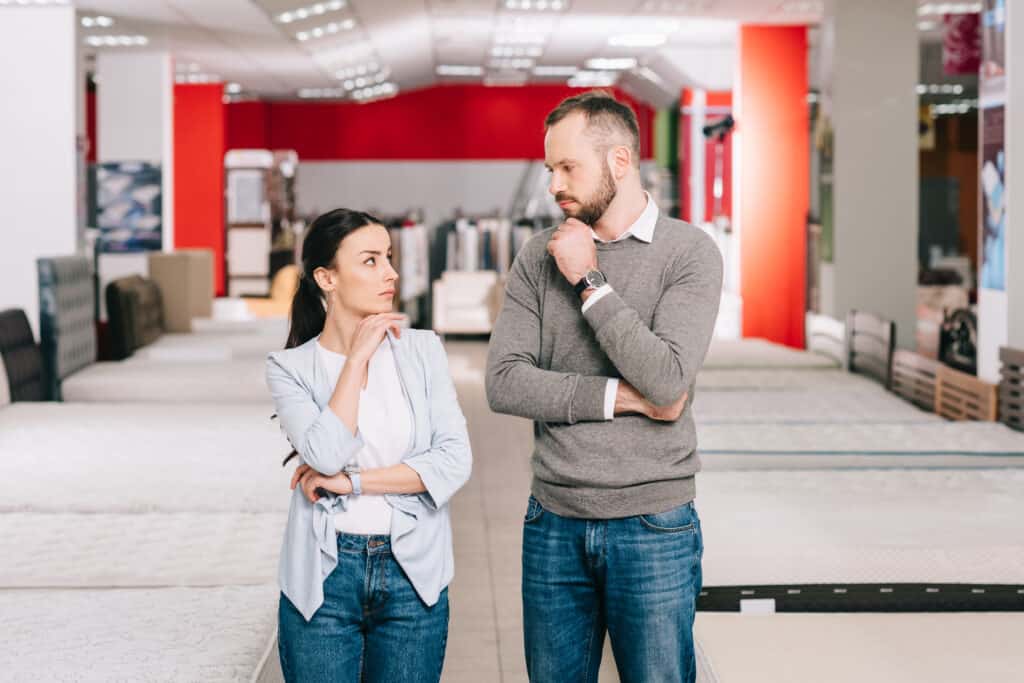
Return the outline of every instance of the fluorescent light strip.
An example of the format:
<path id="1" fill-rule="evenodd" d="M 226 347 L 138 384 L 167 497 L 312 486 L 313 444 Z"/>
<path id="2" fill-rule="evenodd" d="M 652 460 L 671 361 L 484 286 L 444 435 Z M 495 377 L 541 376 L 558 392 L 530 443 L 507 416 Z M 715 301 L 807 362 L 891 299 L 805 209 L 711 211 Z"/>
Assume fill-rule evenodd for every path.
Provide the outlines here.
<path id="1" fill-rule="evenodd" d="M 541 12 L 548 11 L 552 11 L 556 12 L 565 10 L 568 4 L 567 0 L 505 0 L 504 5 L 505 9 L 523 11 L 537 11 Z"/>
<path id="2" fill-rule="evenodd" d="M 478 77 L 483 75 L 483 68 L 479 66 L 465 65 L 439 65 L 436 69 L 437 75 L 444 76 L 473 76 Z"/>
<path id="3" fill-rule="evenodd" d="M 315 39 L 353 29 L 355 26 L 355 19 L 349 18 L 339 22 L 334 22 L 305 31 L 300 31 L 294 35 L 299 41 L 304 42 L 311 39 Z"/>
<path id="4" fill-rule="evenodd" d="M 984 8 L 982 3 L 972 2 L 974 3 L 928 3 L 920 6 L 918 10 L 919 17 L 920 16 L 955 14 L 974 14 L 982 12 Z"/>
<path id="5" fill-rule="evenodd" d="M 327 98 L 343 98 L 345 94 L 344 90 L 340 89 L 308 88 L 304 89 L 300 89 L 298 92 L 299 97 L 304 99 Z"/>
<path id="6" fill-rule="evenodd" d="M 93 35 L 85 38 L 84 43 L 93 47 L 122 47 L 143 46 L 149 44 L 149 39 L 141 35 L 134 36 L 122 35 L 107 35 L 103 36 Z"/>
<path id="7" fill-rule="evenodd" d="M 533 67 L 533 74 L 537 76 L 568 77 L 573 76 L 579 72 L 579 68 L 575 66 L 549 66 L 541 65 Z"/>
<path id="8" fill-rule="evenodd" d="M 625 70 L 633 68 L 638 64 L 636 58 L 595 58 L 586 61 L 586 65 L 588 69 L 598 71 L 621 70 Z"/>
<path id="9" fill-rule="evenodd" d="M 581 71 L 569 79 L 567 84 L 572 87 L 607 87 L 613 85 L 617 79 L 619 73 L 608 71 Z"/>
<path id="10" fill-rule="evenodd" d="M 329 2 L 322 2 L 281 13 L 275 17 L 276 22 L 286 24 L 325 14 L 343 9 L 346 5 L 345 0 L 332 0 Z"/>
<path id="11" fill-rule="evenodd" d="M 608 45 L 619 47 L 657 47 L 667 43 L 667 36 L 663 34 L 650 33 L 652 34 L 626 34 L 611 36 L 608 40 Z"/>

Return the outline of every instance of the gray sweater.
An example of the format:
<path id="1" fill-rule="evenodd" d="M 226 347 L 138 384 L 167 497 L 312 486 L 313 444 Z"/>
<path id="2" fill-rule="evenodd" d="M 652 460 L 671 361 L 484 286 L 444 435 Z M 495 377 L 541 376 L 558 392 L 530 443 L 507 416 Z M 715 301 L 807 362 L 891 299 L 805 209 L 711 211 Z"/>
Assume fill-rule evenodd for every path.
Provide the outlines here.
<path id="1" fill-rule="evenodd" d="M 533 237 L 516 257 L 507 281 L 505 301 L 491 338 L 486 379 L 487 396 L 492 410 L 534 420 L 533 493 L 545 508 L 564 516 L 589 519 L 609 519 L 663 512 L 693 500 L 695 493 L 694 477 L 700 468 L 692 409 L 695 378 L 707 352 L 719 306 L 722 278 L 722 257 L 713 240 L 697 227 L 663 216 L 658 219 L 651 244 L 633 238 L 597 245 L 599 266 L 614 290 L 582 313 L 580 299 L 546 250 L 553 228 Z M 672 423 L 658 422 L 643 416 L 618 416 L 609 422 L 603 417 L 606 380 L 622 377 L 655 405 L 671 405 L 687 390 L 690 396 L 681 418 Z"/>

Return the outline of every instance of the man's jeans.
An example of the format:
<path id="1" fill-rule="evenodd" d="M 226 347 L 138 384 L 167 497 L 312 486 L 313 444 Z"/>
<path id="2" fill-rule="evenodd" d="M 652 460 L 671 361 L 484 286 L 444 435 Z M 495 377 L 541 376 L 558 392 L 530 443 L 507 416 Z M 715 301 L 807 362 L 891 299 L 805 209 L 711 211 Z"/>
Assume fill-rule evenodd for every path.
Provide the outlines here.
<path id="1" fill-rule="evenodd" d="M 699 518 L 692 502 L 660 514 L 609 520 L 568 519 L 546 510 L 531 495 L 524 524 L 523 543 L 523 596 L 525 644 L 528 673 L 531 683 L 597 682 L 606 629 L 609 635 L 622 683 L 692 683 L 697 678 L 692 631 L 696 598 L 702 586 L 701 560 L 703 549 Z"/>
<path id="2" fill-rule="evenodd" d="M 392 555 L 389 537 L 338 534 L 338 565 L 324 582 L 324 602 L 308 623 L 283 594 L 279 599 L 279 651 L 284 677 L 290 683 L 332 682 L 437 683 L 440 679 L 447 639 L 449 615 L 447 588 L 433 607 L 426 607 Z"/>

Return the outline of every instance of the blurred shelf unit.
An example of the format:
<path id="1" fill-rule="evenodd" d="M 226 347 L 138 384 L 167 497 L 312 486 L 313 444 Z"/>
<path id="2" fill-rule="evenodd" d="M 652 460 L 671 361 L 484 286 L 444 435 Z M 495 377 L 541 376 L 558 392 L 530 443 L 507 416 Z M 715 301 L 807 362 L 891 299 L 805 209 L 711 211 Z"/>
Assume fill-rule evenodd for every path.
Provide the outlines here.
<path id="1" fill-rule="evenodd" d="M 228 296 L 268 296 L 272 277 L 280 268 L 296 263 L 296 248 L 303 226 L 296 220 L 295 203 L 295 181 L 298 164 L 296 151 L 241 149 L 228 151 L 225 156 L 225 198 L 226 202 L 225 269 Z"/>
<path id="2" fill-rule="evenodd" d="M 538 230 L 548 227 L 549 219 L 525 219 L 514 222 L 507 218 L 488 216 L 475 217 L 462 217 L 443 223 L 437 228 L 432 249 L 432 326 L 439 334 L 490 334 L 501 305 L 505 278 L 518 251 Z"/>
<path id="3" fill-rule="evenodd" d="M 399 276 L 396 288 L 395 308 L 409 316 L 410 324 L 415 327 L 426 323 L 427 299 L 430 291 L 429 234 L 419 211 L 410 211 L 406 214 L 398 216 L 378 216 L 388 229 L 391 237 L 392 251 L 392 264 Z"/>

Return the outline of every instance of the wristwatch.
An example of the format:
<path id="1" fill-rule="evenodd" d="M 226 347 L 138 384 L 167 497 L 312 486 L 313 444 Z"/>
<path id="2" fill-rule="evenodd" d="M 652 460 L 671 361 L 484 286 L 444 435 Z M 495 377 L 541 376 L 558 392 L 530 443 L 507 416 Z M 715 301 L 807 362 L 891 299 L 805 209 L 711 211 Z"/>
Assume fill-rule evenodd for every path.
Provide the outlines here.
<path id="1" fill-rule="evenodd" d="M 585 274 L 583 278 L 573 286 L 577 295 L 582 295 L 583 291 L 597 289 L 607 284 L 607 280 L 604 274 L 598 270 L 591 270 Z"/>
<path id="2" fill-rule="evenodd" d="M 352 490 L 351 495 L 358 496 L 362 495 L 360 468 L 356 465 L 349 465 L 344 470 L 344 472 L 349 479 L 352 485 Z"/>

